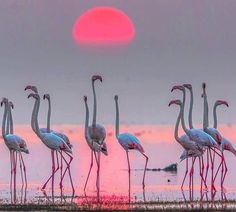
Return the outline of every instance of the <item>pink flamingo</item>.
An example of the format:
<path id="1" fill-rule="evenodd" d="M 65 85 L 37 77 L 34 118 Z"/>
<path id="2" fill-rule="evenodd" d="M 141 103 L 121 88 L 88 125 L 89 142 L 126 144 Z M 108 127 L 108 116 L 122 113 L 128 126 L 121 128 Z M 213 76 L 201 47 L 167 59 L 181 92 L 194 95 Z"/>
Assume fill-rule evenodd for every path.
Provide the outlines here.
<path id="1" fill-rule="evenodd" d="M 188 91 L 189 89 L 190 95 L 190 104 L 188 116 L 189 128 L 191 129 L 195 128 L 193 126 L 192 116 L 193 106 L 194 101 L 193 98 L 193 94 L 192 85 L 190 84 L 183 84 L 183 87 L 187 89 Z M 204 172 L 204 166 L 203 155 L 201 155 L 199 159 L 202 161 L 200 162 L 199 160 L 199 163 L 202 176 Z M 203 182 L 205 182 L 205 189 L 207 189 L 207 187 L 205 179 L 204 180 Z M 202 179 L 201 181 L 201 189 L 202 187 Z M 203 151 L 204 154 L 205 149 L 202 149 Z M 209 167 L 209 164 L 208 165 Z"/>
<path id="2" fill-rule="evenodd" d="M 39 128 L 38 121 L 38 114 L 40 102 L 40 97 L 38 94 L 34 93 L 29 95 L 28 98 L 32 97 L 36 100 L 35 101 L 34 107 L 32 115 L 33 118 L 31 123 L 32 127 L 32 128 L 36 134 L 45 145 L 50 149 L 51 149 L 52 167 L 52 173 L 48 179 L 43 186 L 42 190 L 43 189 L 45 189 L 47 184 L 51 178 L 52 180 L 52 197 L 54 202 L 54 176 L 56 171 L 55 168 L 55 159 L 54 152 L 61 151 L 72 153 L 71 149 L 68 146 L 65 141 L 51 132 L 41 132 Z M 60 156 L 63 158 L 64 162 L 67 162 L 62 155 Z M 70 180 L 72 183 L 72 179 L 70 174 Z M 36 116 L 34 118 L 34 114 L 35 112 Z"/>
<path id="3" fill-rule="evenodd" d="M 177 86 L 176 89 L 181 90 L 183 93 L 183 101 L 182 108 L 183 106 L 182 117 L 183 117 L 181 121 L 184 132 L 188 135 L 190 139 L 194 141 L 199 145 L 203 147 L 207 147 L 210 151 L 210 149 L 218 154 L 215 150 L 214 148 L 219 148 L 219 146 L 215 140 L 209 135 L 202 130 L 193 128 L 194 129 L 187 129 L 185 124 L 184 121 L 183 113 L 184 109 L 185 99 L 186 94 L 185 89 L 183 86 Z M 212 157 L 210 152 L 211 162 L 212 172 L 212 176 L 213 176 L 213 172 L 214 166 Z M 215 188 L 213 182 L 213 177 L 212 178 L 212 184 L 211 189 L 214 190 L 215 190 Z M 193 166 L 195 161 L 194 160 L 192 165 Z"/>
<path id="4" fill-rule="evenodd" d="M 68 137 L 64 134 L 50 129 L 50 125 L 51 107 L 51 103 L 49 94 L 45 94 L 43 97 L 43 99 L 47 99 L 48 100 L 49 108 L 48 106 L 47 124 L 47 128 L 41 128 L 38 130 L 42 133 L 52 133 L 57 136 L 61 138 L 67 145 L 71 150 L 72 152 L 72 146 L 70 142 Z M 67 170 L 68 170 L 69 174 L 69 176 L 71 176 L 70 169 L 70 165 L 73 159 L 73 157 L 65 151 L 59 151 L 61 158 L 61 168 L 60 186 L 61 192 L 62 190 L 62 183 Z M 31 125 L 33 130 L 36 134 L 35 124 L 36 116 L 38 116 L 37 111 L 40 111 L 36 108 L 35 107 L 32 114 Z M 25 87 L 25 90 L 30 90 L 34 92 L 36 94 L 38 94 L 38 90 L 36 86 L 29 85 Z M 58 151 L 56 151 L 57 167 L 56 169 L 55 167 L 55 173 L 59 170 L 59 166 Z M 62 173 L 62 167 L 63 165 L 62 160 L 67 164 L 66 168 L 63 174 Z M 42 188 L 43 191 L 45 189 L 47 184 L 50 180 L 52 178 L 49 178 L 45 183 Z M 74 193 L 74 188 L 72 178 L 70 177 L 72 189 L 73 195 Z M 63 155 L 63 152 L 67 155 L 69 156 L 69 162 L 67 161 Z M 38 103 L 38 107 L 39 109 L 40 102 Z"/>
<path id="5" fill-rule="evenodd" d="M 10 188 L 12 188 L 12 175 L 13 173 L 14 185 L 14 200 L 16 197 L 16 177 L 17 157 L 17 153 L 19 153 L 19 157 L 21 173 L 24 172 L 24 177 L 26 188 L 27 186 L 27 181 L 26 170 L 23 158 L 21 152 L 23 152 L 27 154 L 29 154 L 29 150 L 28 149 L 25 141 L 20 137 L 14 134 L 6 134 L 6 118 L 11 119 L 9 112 L 11 105 L 11 103 L 9 106 L 8 100 L 7 98 L 3 98 L 1 102 L 1 106 L 5 106 L 3 118 L 2 127 L 2 136 L 4 140 L 6 145 L 8 148 L 10 152 L 11 170 L 11 179 Z M 22 186 L 24 182 L 23 177 L 21 174 L 22 180 Z M 13 133 L 13 127 L 12 125 L 11 130 Z M 22 172 L 22 168 L 21 164 L 23 164 L 23 170 Z M 8 120 L 8 123 L 11 124 L 10 121 Z M 8 128 L 7 126 L 7 130 L 8 132 Z"/>
<path id="6" fill-rule="evenodd" d="M 221 136 L 221 148 L 222 156 L 223 156 L 216 173 L 214 179 L 215 180 L 217 175 L 220 168 L 221 167 L 222 167 L 221 172 L 221 189 L 224 190 L 223 184 L 228 170 L 225 159 L 224 154 L 224 150 L 232 152 L 236 157 L 236 150 L 231 142 L 225 138 L 226 137 Z M 217 100 L 214 105 L 213 111 L 214 123 L 214 129 L 217 129 L 217 117 L 216 108 L 221 105 L 225 105 L 225 106 L 229 107 L 228 103 L 225 101 L 221 100 Z"/>
<path id="7" fill-rule="evenodd" d="M 102 77 L 99 75 L 94 75 L 91 80 L 92 82 L 93 97 L 94 101 L 93 110 L 93 118 L 92 125 L 90 125 L 88 129 L 89 131 L 90 137 L 93 141 L 94 142 L 100 144 L 98 145 L 102 145 L 103 150 L 102 153 L 107 156 L 108 155 L 106 142 L 105 141 L 106 135 L 106 131 L 104 127 L 96 122 L 97 106 L 96 94 L 94 82 L 98 80 L 101 82 L 102 82 Z M 100 151 L 97 152 L 98 154 L 98 156 L 96 156 L 96 152 L 91 147 L 91 160 L 90 167 L 86 180 L 84 188 L 84 192 L 85 191 L 87 186 L 88 180 L 90 176 L 91 170 L 93 166 L 93 153 L 95 157 L 95 158 L 97 162 L 97 178 L 96 183 L 98 194 L 99 197 L 100 189 Z"/>
<path id="8" fill-rule="evenodd" d="M 119 110 L 118 101 L 118 97 L 116 94 L 114 98 L 115 99 L 116 109 L 116 137 L 121 146 L 123 147 L 126 152 L 128 165 L 129 181 L 129 188 L 130 186 L 130 174 L 131 168 L 130 170 L 129 154 L 128 154 L 130 150 L 136 150 L 142 154 L 145 158 L 146 160 L 144 170 L 142 185 L 143 185 L 143 190 L 145 187 L 145 179 L 146 171 L 148 160 L 148 156 L 144 153 L 144 149 L 142 146 L 140 141 L 133 135 L 129 133 L 124 133 L 120 134 L 119 129 Z"/>
<path id="9" fill-rule="evenodd" d="M 186 177 L 188 173 L 188 158 L 191 157 L 192 157 L 195 162 L 195 157 L 199 157 L 200 169 L 200 175 L 202 180 L 204 181 L 203 176 L 201 170 L 201 166 L 200 155 L 201 157 L 203 153 L 203 149 L 195 142 L 189 139 L 189 137 L 185 134 L 180 137 L 179 138 L 178 132 L 179 124 L 182 117 L 182 111 L 180 110 L 176 123 L 175 128 L 174 136 L 176 141 L 185 149 L 184 153 L 185 153 L 183 156 L 182 154 L 180 159 L 182 160 L 186 159 L 186 169 L 184 177 L 182 182 L 181 189 L 183 189 L 183 187 Z M 170 107 L 172 104 L 176 104 L 179 102 L 176 100 L 174 100 L 170 102 L 169 105 Z M 193 173 L 193 167 L 190 172 L 190 183 Z M 175 87 L 174 89 L 176 89 Z M 189 185 L 190 187 L 190 184 Z"/>
<path id="10" fill-rule="evenodd" d="M 103 145 L 98 143 L 99 142 L 94 142 L 94 141 L 91 137 L 90 133 L 89 132 L 89 111 L 87 103 L 87 96 L 84 96 L 85 110 L 86 108 L 85 124 L 84 133 L 86 141 L 91 150 L 91 153 L 95 155 L 97 165 L 98 165 L 98 161 L 95 153 L 97 152 L 101 152 L 105 154 L 107 154 L 107 150 L 103 148 Z M 90 173 L 90 171 L 86 180 L 86 186 L 88 179 Z M 92 159 L 90 168 L 92 167 L 93 163 L 93 159 Z M 99 199 L 99 190 L 97 190 L 98 194 L 98 201 Z M 92 155 L 91 158 L 93 158 Z M 90 170 L 91 172 L 91 169 Z"/>
<path id="11" fill-rule="evenodd" d="M 51 110 L 51 102 L 50 95 L 48 94 L 44 94 L 43 99 L 47 99 L 48 101 L 48 107 L 47 124 L 47 129 L 46 127 L 47 132 L 51 132 L 65 141 L 69 148 L 72 150 L 72 144 L 71 144 L 69 139 L 65 134 L 58 132 L 54 130 L 51 130 L 50 126 Z M 69 157 L 69 162 L 67 162 L 67 166 L 63 174 L 62 173 L 62 168 L 63 164 L 62 161 L 63 157 L 65 162 L 66 160 L 63 155 L 63 152 L 61 151 L 60 150 L 61 158 L 61 172 L 60 187 L 61 191 L 62 189 L 62 183 L 64 178 L 67 171 L 67 169 L 69 173 L 69 177 L 71 175 L 70 166 L 73 159 L 73 158 L 69 153 L 65 152 L 64 153 Z M 73 181 L 71 181 L 72 191 L 74 194 L 75 190 L 73 185 Z M 40 130 L 45 132 L 45 130 L 42 130 L 42 127 Z"/>
<path id="12" fill-rule="evenodd" d="M 203 123 L 203 128 L 204 132 L 205 132 L 211 136 L 220 146 L 222 138 L 222 137 L 219 131 L 215 128 L 209 128 L 208 108 L 208 104 L 206 90 L 206 85 L 204 82 L 202 85 L 203 92 L 202 95 L 204 102 L 204 106 Z M 224 160 L 224 156 L 222 152 L 220 154 L 215 151 L 214 150 L 213 157 L 213 164 L 214 166 L 215 153 L 220 156 L 221 160 Z M 214 185 L 213 166 L 212 171 L 212 176 L 211 180 L 213 185 Z M 211 150 L 207 150 L 207 161 L 209 161 L 209 158 L 208 151 L 211 157 L 211 155 L 209 151 Z M 208 166 L 206 170 L 205 181 L 207 180 Z"/>

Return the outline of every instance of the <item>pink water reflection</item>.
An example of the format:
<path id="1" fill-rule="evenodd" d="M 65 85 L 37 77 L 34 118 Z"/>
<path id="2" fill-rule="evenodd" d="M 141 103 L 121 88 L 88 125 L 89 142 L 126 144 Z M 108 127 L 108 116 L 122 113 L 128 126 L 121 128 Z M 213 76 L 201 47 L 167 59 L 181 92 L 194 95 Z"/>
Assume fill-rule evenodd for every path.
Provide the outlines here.
<path id="1" fill-rule="evenodd" d="M 121 132 L 130 132 L 136 135 L 142 142 L 146 152 L 150 159 L 149 161 L 148 168 L 161 168 L 172 163 L 178 163 L 178 173 L 154 172 L 148 171 L 146 177 L 145 197 L 142 188 L 142 178 L 143 170 L 139 170 L 135 171 L 134 169 L 143 169 L 145 162 L 142 155 L 137 152 L 130 152 L 130 158 L 132 170 L 131 177 L 131 198 L 136 201 L 153 200 L 169 200 L 184 199 L 180 189 L 180 185 L 184 173 L 185 163 L 179 163 L 179 159 L 182 149 L 173 139 L 173 126 L 166 126 L 145 125 L 141 126 L 121 126 Z M 101 198 L 112 197 L 116 196 L 118 198 L 123 197 L 124 199 L 128 197 L 128 179 L 126 155 L 124 151 L 114 137 L 114 131 L 113 126 L 107 126 L 107 134 L 108 156 L 102 156 L 101 161 Z M 51 172 L 51 161 L 50 152 L 32 132 L 30 126 L 16 126 L 15 132 L 24 138 L 27 142 L 30 151 L 30 155 L 24 155 L 26 165 L 29 184 L 27 197 L 31 199 L 42 195 L 40 188 Z M 71 167 L 74 183 L 76 190 L 76 195 L 80 197 L 84 196 L 83 189 L 90 163 L 90 151 L 83 136 L 83 126 L 64 125 L 66 126 L 54 126 L 53 129 L 66 133 L 69 137 L 73 146 L 73 152 L 74 160 Z M 9 152 L 4 143 L 0 142 L 1 155 L 0 168 L 1 166 L 0 185 L 4 198 L 9 198 L 8 186 L 10 174 L 10 167 Z M 228 163 L 229 171 L 225 183 L 226 188 L 230 197 L 234 197 L 234 193 L 236 190 L 236 182 L 233 180 L 236 173 L 235 165 L 236 159 L 234 155 L 226 153 L 226 159 Z M 95 183 L 96 173 L 96 166 L 94 165 L 88 185 L 87 194 L 89 197 L 96 196 L 96 187 Z M 224 135 L 233 141 L 233 136 L 236 131 L 236 127 L 223 125 L 219 127 L 224 133 Z M 64 190 L 65 195 L 70 195 L 71 191 L 68 176 L 66 176 Z M 196 173 L 195 178 L 196 189 L 195 196 L 200 198 L 199 189 L 199 178 Z M 56 178 L 56 195 L 60 195 L 59 182 L 59 178 Z M 197 167 L 195 172 L 198 173 Z M 17 181 L 20 182 L 19 176 Z M 185 187 L 186 191 L 189 188 Z"/>

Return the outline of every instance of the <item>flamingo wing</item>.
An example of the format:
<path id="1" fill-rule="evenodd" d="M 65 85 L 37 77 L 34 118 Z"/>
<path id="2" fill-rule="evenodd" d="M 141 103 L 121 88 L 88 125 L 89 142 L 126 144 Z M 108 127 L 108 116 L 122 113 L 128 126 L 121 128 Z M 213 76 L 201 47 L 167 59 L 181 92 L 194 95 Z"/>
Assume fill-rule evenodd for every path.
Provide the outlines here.
<path id="1" fill-rule="evenodd" d="M 118 140 L 122 147 L 126 150 L 130 150 L 134 149 L 140 151 L 140 152 L 144 153 L 144 150 L 142 146 L 140 140 L 139 142 L 138 138 L 131 134 L 127 133 L 123 133 L 118 136 Z"/>

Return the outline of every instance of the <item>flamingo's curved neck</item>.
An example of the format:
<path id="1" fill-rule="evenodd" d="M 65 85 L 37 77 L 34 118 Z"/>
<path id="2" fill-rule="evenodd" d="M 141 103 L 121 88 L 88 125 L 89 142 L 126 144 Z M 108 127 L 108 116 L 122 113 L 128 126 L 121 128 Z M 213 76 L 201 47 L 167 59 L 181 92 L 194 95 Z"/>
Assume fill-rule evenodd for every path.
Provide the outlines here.
<path id="1" fill-rule="evenodd" d="M 208 126 L 209 128 L 209 124 L 208 109 L 208 104 L 207 97 L 205 89 L 203 89 L 204 106 L 203 119 L 203 129 L 206 130 L 207 130 Z"/>
<path id="2" fill-rule="evenodd" d="M 85 102 L 86 115 L 85 122 L 85 126 L 84 130 L 86 130 L 84 132 L 86 140 L 88 140 L 90 138 L 89 133 L 88 127 L 89 123 L 89 111 L 88 106 L 86 100 Z"/>
<path id="3" fill-rule="evenodd" d="M 116 133 L 115 131 L 116 134 L 117 139 L 119 135 L 119 111 L 118 100 L 115 100 L 116 108 Z"/>
<path id="4" fill-rule="evenodd" d="M 13 134 L 13 121 L 11 109 L 11 107 L 9 104 L 8 109 L 7 122 L 6 133 L 8 134 L 10 134 L 8 133 Z M 10 132 L 9 130 L 10 127 Z"/>
<path id="5" fill-rule="evenodd" d="M 49 134 L 50 130 L 50 125 L 51 111 L 51 101 L 49 97 L 48 99 L 48 108 L 47 121 L 47 131 Z"/>
<path id="6" fill-rule="evenodd" d="M 8 109 L 8 113 L 6 123 L 6 134 L 9 134 L 10 133 L 9 129 L 10 125 L 10 117 L 9 119 L 10 113 L 10 107 L 8 103 L 7 111 Z"/>
<path id="7" fill-rule="evenodd" d="M 174 134 L 176 141 L 178 141 L 179 143 L 180 139 L 178 135 L 178 130 L 181 117 L 181 106 L 180 108 L 179 115 L 178 115 L 175 127 L 175 134 Z"/>
<path id="8" fill-rule="evenodd" d="M 189 115 L 188 120 L 189 118 L 189 125 L 190 129 L 191 129 L 195 128 L 193 126 L 192 116 L 193 106 L 193 92 L 191 88 L 190 90 L 190 102 Z"/>
<path id="9" fill-rule="evenodd" d="M 96 121 L 97 107 L 96 94 L 94 82 L 96 81 L 92 81 L 92 85 L 93 95 L 94 100 L 93 111 L 93 115 L 92 126 L 95 127 L 96 125 Z"/>
<path id="10" fill-rule="evenodd" d="M 183 99 L 181 107 L 181 121 L 182 127 L 186 134 L 187 134 L 188 131 L 185 124 L 184 117 L 184 111 L 186 96 L 186 92 L 184 88 L 183 90 Z"/>
<path id="11" fill-rule="evenodd" d="M 213 110 L 214 124 L 213 126 L 216 130 L 217 128 L 217 112 L 216 114 L 217 103 L 215 103 L 214 106 Z"/>
<path id="12" fill-rule="evenodd" d="M 8 105 L 5 101 L 4 104 L 4 112 L 2 124 L 2 136 L 5 140 L 6 135 L 5 126 L 6 128 L 5 123 L 6 125 L 7 111 L 8 113 L 7 109 Z"/>
<path id="13" fill-rule="evenodd" d="M 34 109 L 35 107 L 35 113 L 33 122 L 34 126 L 34 131 L 37 135 L 40 139 L 41 138 L 41 134 L 39 128 L 38 120 L 38 116 L 40 104 L 40 96 L 38 100 L 37 98 L 35 101 Z"/>

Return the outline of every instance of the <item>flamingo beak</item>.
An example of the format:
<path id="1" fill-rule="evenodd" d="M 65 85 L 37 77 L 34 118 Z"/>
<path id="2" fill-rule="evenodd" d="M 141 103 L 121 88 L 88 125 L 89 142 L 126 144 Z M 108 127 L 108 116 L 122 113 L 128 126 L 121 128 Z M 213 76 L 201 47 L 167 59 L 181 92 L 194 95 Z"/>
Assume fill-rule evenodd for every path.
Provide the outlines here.
<path id="1" fill-rule="evenodd" d="M 172 93 L 173 91 L 181 88 L 183 86 L 176 85 L 178 86 L 173 86 L 171 90 Z"/>
<path id="2" fill-rule="evenodd" d="M 26 91 L 27 90 L 31 89 L 33 87 L 29 85 L 27 86 L 26 86 L 24 90 Z"/>

